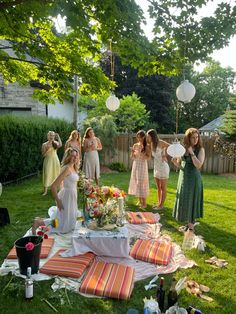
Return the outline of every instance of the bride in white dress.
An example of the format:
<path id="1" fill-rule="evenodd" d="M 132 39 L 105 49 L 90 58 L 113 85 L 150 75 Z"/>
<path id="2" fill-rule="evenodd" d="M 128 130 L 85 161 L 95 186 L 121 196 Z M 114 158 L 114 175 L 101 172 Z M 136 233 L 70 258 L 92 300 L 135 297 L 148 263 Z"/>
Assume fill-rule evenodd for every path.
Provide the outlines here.
<path id="1" fill-rule="evenodd" d="M 56 202 L 57 207 L 56 214 L 59 223 L 57 228 L 51 229 L 51 232 L 67 233 L 72 231 L 75 227 L 78 214 L 77 195 L 77 182 L 79 178 L 77 173 L 79 168 L 79 154 L 77 150 L 72 148 L 68 148 L 65 153 L 62 162 L 62 167 L 60 175 L 56 179 L 53 183 L 51 187 L 52 194 Z M 46 219 L 36 218 L 33 225 L 32 231 L 34 235 L 38 226 L 45 225 L 50 225 L 50 218 Z"/>

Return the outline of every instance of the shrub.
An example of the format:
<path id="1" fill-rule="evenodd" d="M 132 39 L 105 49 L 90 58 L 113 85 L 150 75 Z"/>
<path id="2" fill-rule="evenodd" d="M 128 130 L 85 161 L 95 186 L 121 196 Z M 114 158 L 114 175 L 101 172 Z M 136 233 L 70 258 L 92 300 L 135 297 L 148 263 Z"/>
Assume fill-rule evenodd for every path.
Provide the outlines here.
<path id="1" fill-rule="evenodd" d="M 1 158 L 0 177 L 0 182 L 5 182 L 17 179 L 39 171 L 42 167 L 42 163 L 43 159 L 41 153 L 41 146 L 43 142 L 47 141 L 47 134 L 49 130 L 53 130 L 60 135 L 62 142 L 65 142 L 73 128 L 73 125 L 63 120 L 37 116 L 25 117 L 21 117 L 10 115 L 2 115 L 0 118 L 0 150 Z M 61 159 L 64 152 L 63 147 L 58 150 L 59 159 Z"/>
<path id="2" fill-rule="evenodd" d="M 124 164 L 120 162 L 114 162 L 110 164 L 109 168 L 112 170 L 114 170 L 120 172 L 126 172 L 127 170 Z"/>

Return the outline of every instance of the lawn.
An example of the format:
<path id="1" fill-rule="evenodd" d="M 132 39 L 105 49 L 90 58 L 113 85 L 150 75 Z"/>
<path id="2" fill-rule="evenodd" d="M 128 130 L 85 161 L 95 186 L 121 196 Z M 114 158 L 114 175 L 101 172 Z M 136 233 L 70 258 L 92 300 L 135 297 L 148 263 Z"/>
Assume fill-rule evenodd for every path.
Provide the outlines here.
<path id="1" fill-rule="evenodd" d="M 174 275 L 177 280 L 185 276 L 209 287 L 211 291 L 207 294 L 213 298 L 214 302 L 208 302 L 189 294 L 185 290 L 181 291 L 179 298 L 179 305 L 185 307 L 191 305 L 202 310 L 204 314 L 224 314 L 236 313 L 235 277 L 236 251 L 235 247 L 236 223 L 236 183 L 234 179 L 211 175 L 203 175 L 204 187 L 204 218 L 200 220 L 200 225 L 196 227 L 196 233 L 204 237 L 207 247 L 204 253 L 194 250 L 189 251 L 185 254 L 197 263 L 198 267 L 178 270 Z M 129 308 L 137 308 L 141 314 L 143 310 L 143 297 L 155 296 L 155 288 L 145 292 L 144 285 L 148 283 L 152 277 L 136 283 L 130 300 L 122 301 L 107 299 L 87 298 L 75 293 L 63 291 L 54 293 L 50 287 L 55 280 L 34 282 L 34 300 L 29 303 L 24 300 L 24 280 L 8 275 L 0 278 L 0 313 L 6 314 L 19 313 L 53 313 L 53 311 L 42 299 L 46 299 L 61 313 L 68 313 L 75 312 L 83 314 L 90 313 L 108 314 L 116 313 L 125 314 Z M 45 197 L 41 196 L 42 189 L 40 177 L 36 177 L 18 184 L 4 187 L 2 196 L 0 198 L 0 206 L 8 208 L 12 224 L 0 228 L 0 262 L 2 263 L 8 252 L 16 239 L 22 236 L 31 225 L 34 216 L 46 216 L 48 208 L 54 203 L 50 194 Z M 171 215 L 175 197 L 175 190 L 177 182 L 177 173 L 172 172 L 169 181 L 166 208 L 160 211 L 162 227 L 162 233 L 171 235 L 172 239 L 180 245 L 183 239 L 183 234 L 178 231 L 179 224 L 173 219 Z M 130 173 L 102 174 L 101 183 L 107 185 L 114 185 L 127 191 Z M 213 255 L 227 260 L 229 264 L 226 268 L 213 268 L 204 261 Z M 156 202 L 156 191 L 154 181 L 150 172 L 150 187 L 151 191 L 148 201 L 148 210 L 152 211 L 150 206 Z M 127 205 L 129 209 L 136 210 L 134 197 L 128 196 Z M 166 283 L 164 288 L 169 288 L 173 274 L 164 275 Z"/>

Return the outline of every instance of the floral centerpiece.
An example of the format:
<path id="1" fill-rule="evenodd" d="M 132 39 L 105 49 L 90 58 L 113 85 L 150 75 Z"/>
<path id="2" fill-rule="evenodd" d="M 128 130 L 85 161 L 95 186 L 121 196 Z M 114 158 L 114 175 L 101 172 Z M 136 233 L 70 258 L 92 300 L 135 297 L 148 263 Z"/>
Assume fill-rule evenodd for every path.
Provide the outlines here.
<path id="1" fill-rule="evenodd" d="M 78 189 L 80 194 L 79 198 L 84 200 L 83 205 L 83 214 L 85 222 L 87 226 L 93 229 L 99 228 L 110 229 L 114 228 L 117 226 L 119 219 L 122 215 L 119 204 L 119 198 L 126 198 L 126 193 L 118 188 L 113 186 L 105 186 L 99 187 L 94 185 L 93 181 L 86 179 L 82 175 L 78 183 Z"/>

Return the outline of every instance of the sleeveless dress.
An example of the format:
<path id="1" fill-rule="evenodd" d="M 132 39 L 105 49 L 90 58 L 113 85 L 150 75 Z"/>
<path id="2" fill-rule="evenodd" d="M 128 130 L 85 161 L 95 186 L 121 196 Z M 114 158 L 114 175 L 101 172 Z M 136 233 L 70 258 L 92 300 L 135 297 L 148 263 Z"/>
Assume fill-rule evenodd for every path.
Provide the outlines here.
<path id="1" fill-rule="evenodd" d="M 96 145 L 95 150 L 91 151 L 88 151 L 84 153 L 83 170 L 87 179 L 95 179 L 95 173 L 97 178 L 97 180 L 100 176 L 100 167 L 98 151 L 96 150 L 97 148 L 97 140 L 93 139 L 89 139 L 88 142 L 88 144 L 89 146 L 93 144 L 93 143 Z"/>
<path id="2" fill-rule="evenodd" d="M 52 147 L 50 147 L 47 151 L 44 158 L 43 165 L 43 171 L 42 175 L 43 181 L 43 186 L 46 187 L 50 187 L 53 182 L 58 176 L 60 173 L 60 168 L 61 170 L 59 159 L 57 154 L 57 150 L 56 150 Z"/>
<path id="3" fill-rule="evenodd" d="M 203 217 L 203 187 L 201 175 L 200 171 L 193 165 L 192 159 L 190 155 L 184 155 L 182 161 L 178 180 L 176 198 L 174 207 L 173 212 L 173 217 L 177 220 L 183 222 L 194 222 L 196 218 Z M 195 152 L 196 157 L 198 154 L 198 152 Z"/>
<path id="4" fill-rule="evenodd" d="M 141 147 L 139 147 L 138 155 L 134 158 L 132 166 L 131 176 L 129 184 L 128 193 L 128 194 L 138 196 L 136 197 L 141 197 L 146 198 L 149 193 L 149 186 L 148 167 L 147 160 L 143 158 L 143 154 L 141 151 Z"/>
<path id="5" fill-rule="evenodd" d="M 61 233 L 67 233 L 72 231 L 75 227 L 78 214 L 77 195 L 77 182 L 79 178 L 78 174 L 74 172 L 71 173 L 71 174 L 64 178 L 63 184 L 63 188 L 59 191 L 58 196 L 61 200 L 63 205 L 64 210 L 63 208 L 62 210 L 57 212 L 58 219 L 59 221 L 59 225 L 57 229 L 54 229 Z"/>
<path id="6" fill-rule="evenodd" d="M 160 179 L 168 179 L 169 177 L 169 175 L 170 169 L 168 164 L 167 161 L 163 160 L 162 155 L 163 151 L 164 150 L 157 146 L 156 151 L 152 151 L 152 155 L 154 158 L 154 177 Z"/>

